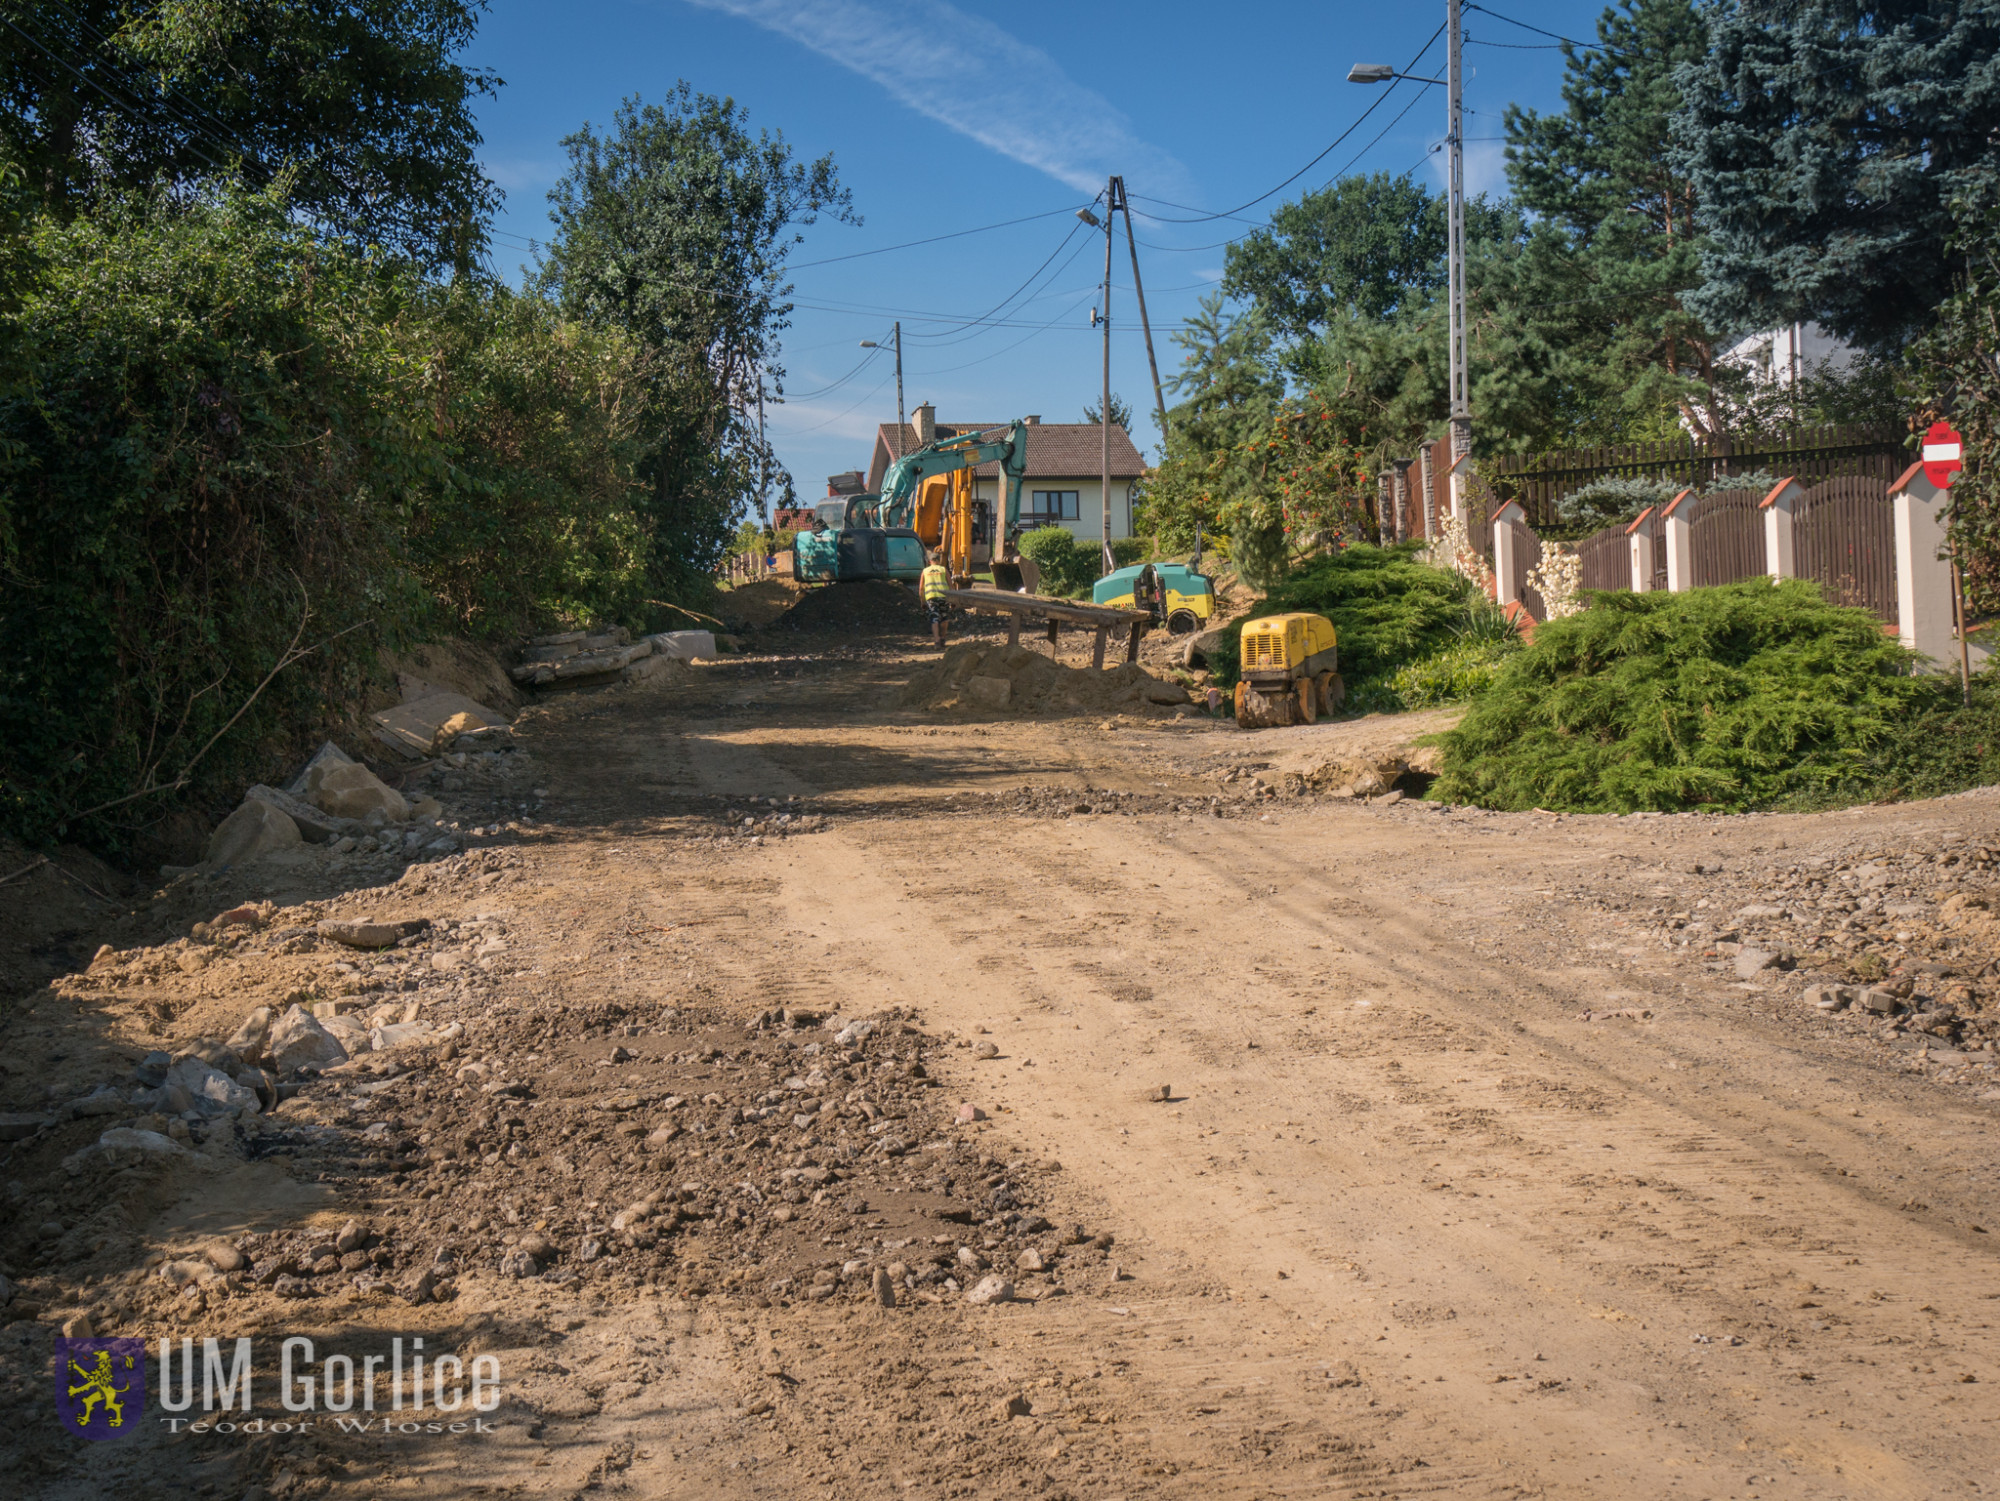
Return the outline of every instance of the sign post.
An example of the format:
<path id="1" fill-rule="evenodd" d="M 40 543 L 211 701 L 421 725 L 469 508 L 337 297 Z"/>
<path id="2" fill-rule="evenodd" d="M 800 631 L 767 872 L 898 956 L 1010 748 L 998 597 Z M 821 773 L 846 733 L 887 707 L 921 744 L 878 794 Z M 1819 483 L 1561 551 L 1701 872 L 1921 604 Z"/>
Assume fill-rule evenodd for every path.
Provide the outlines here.
<path id="1" fill-rule="evenodd" d="M 1921 453 L 1925 476 L 1938 490 L 1949 490 L 1955 476 L 1963 467 L 1963 445 L 1961 435 L 1943 420 L 1932 424 L 1923 437 Z M 1961 665 L 1962 701 L 1969 703 L 1969 651 L 1963 581 L 1953 542 L 1952 547 L 1952 575 L 1954 615 L 1960 647 Z"/>
<path id="2" fill-rule="evenodd" d="M 1962 468 L 1962 440 L 1960 434 L 1943 421 L 1938 421 L 1927 430 L 1922 443 L 1921 456 L 1926 476 L 1932 485 L 1941 490 L 1950 489 L 1955 474 Z"/>

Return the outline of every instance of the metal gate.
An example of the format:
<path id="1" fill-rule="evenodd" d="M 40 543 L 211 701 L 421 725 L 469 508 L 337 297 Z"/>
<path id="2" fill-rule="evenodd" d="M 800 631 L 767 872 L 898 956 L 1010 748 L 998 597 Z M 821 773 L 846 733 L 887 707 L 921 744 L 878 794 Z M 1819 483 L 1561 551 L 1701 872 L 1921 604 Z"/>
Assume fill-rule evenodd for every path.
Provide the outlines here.
<path id="1" fill-rule="evenodd" d="M 1631 574 L 1629 548 L 1625 525 L 1620 523 L 1604 528 L 1576 545 L 1580 563 L 1580 587 L 1586 590 L 1630 590 Z"/>
<path id="2" fill-rule="evenodd" d="M 1882 479 L 1849 475 L 1832 479 L 1808 490 L 1794 508 L 1794 545 L 1797 576 L 1816 581 L 1829 602 L 1869 610 L 1885 623 L 1895 625 L 1899 617 L 1892 500 Z"/>
<path id="3" fill-rule="evenodd" d="M 1699 500 L 1691 522 L 1689 540 L 1694 587 L 1713 587 L 1766 575 L 1764 518 L 1758 508 L 1763 494 L 1753 490 L 1730 490 L 1715 493 Z"/>

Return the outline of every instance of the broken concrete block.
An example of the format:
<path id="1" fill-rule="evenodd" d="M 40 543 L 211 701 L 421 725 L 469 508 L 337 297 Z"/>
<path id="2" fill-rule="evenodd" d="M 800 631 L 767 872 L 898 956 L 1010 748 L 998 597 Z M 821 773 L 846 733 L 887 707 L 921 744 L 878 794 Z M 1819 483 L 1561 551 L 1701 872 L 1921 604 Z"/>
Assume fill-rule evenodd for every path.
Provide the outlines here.
<path id="1" fill-rule="evenodd" d="M 212 868 L 245 865 L 273 852 L 298 846 L 303 842 L 300 830 L 293 820 L 267 802 L 249 799 L 219 825 L 211 837 L 206 853 L 205 864 Z"/>
<path id="2" fill-rule="evenodd" d="M 714 660 L 718 654 L 716 638 L 710 630 L 679 630 L 652 634 L 645 638 L 657 653 L 665 657 L 683 660 L 705 659 Z"/>
<path id="3" fill-rule="evenodd" d="M 346 835 L 366 832 L 365 826 L 353 820 L 338 817 L 284 791 L 258 783 L 247 790 L 246 799 L 254 799 L 269 804 L 291 819 L 306 842 L 325 843 Z"/>
<path id="4" fill-rule="evenodd" d="M 442 733 L 448 724 L 462 717 L 468 721 L 461 726 L 467 730 L 507 724 L 507 715 L 460 694 L 446 691 L 435 691 L 388 710 L 370 716 L 377 737 L 406 755 L 426 756 L 451 735 Z"/>
<path id="5" fill-rule="evenodd" d="M 402 922 L 385 922 L 362 920 L 329 920 L 318 923 L 316 930 L 319 935 L 350 947 L 362 949 L 379 949 L 393 946 L 401 939 L 426 930 L 429 926 L 428 919 L 418 919 Z"/>
<path id="6" fill-rule="evenodd" d="M 402 795 L 385 784 L 364 766 L 351 762 L 346 765 L 333 765 L 322 769 L 308 795 L 308 800 L 325 812 L 347 819 L 365 820 L 369 814 L 379 812 L 390 822 L 403 822 L 410 817 L 409 805 Z"/>
<path id="7" fill-rule="evenodd" d="M 306 1067 L 325 1068 L 346 1061 L 348 1053 L 322 1023 L 298 1005 L 292 1005 L 272 1026 L 267 1046 L 267 1055 L 272 1068 L 282 1074 Z"/>

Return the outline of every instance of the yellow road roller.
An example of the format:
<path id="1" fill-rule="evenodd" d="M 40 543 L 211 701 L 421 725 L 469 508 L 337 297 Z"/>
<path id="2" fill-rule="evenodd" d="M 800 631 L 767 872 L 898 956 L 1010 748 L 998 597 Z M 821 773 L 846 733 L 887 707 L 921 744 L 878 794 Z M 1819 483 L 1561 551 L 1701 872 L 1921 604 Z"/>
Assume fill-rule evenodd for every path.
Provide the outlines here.
<path id="1" fill-rule="evenodd" d="M 1235 717 L 1240 728 L 1261 728 L 1313 723 L 1322 713 L 1329 713 L 1344 700 L 1345 688 L 1338 671 L 1336 631 L 1329 620 L 1316 614 L 1297 612 L 1255 619 L 1244 625 L 1240 640 L 1240 679 L 1235 691 Z"/>

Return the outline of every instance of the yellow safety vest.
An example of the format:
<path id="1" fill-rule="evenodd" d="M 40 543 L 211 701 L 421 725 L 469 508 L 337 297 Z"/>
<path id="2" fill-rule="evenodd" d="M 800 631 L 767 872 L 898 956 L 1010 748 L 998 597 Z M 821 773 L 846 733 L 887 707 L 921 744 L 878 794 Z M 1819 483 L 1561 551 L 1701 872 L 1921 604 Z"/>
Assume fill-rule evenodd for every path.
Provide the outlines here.
<path id="1" fill-rule="evenodd" d="M 922 600 L 927 603 L 942 600 L 950 586 L 947 570 L 941 565 L 931 564 L 924 569 L 920 577 L 920 590 Z"/>

